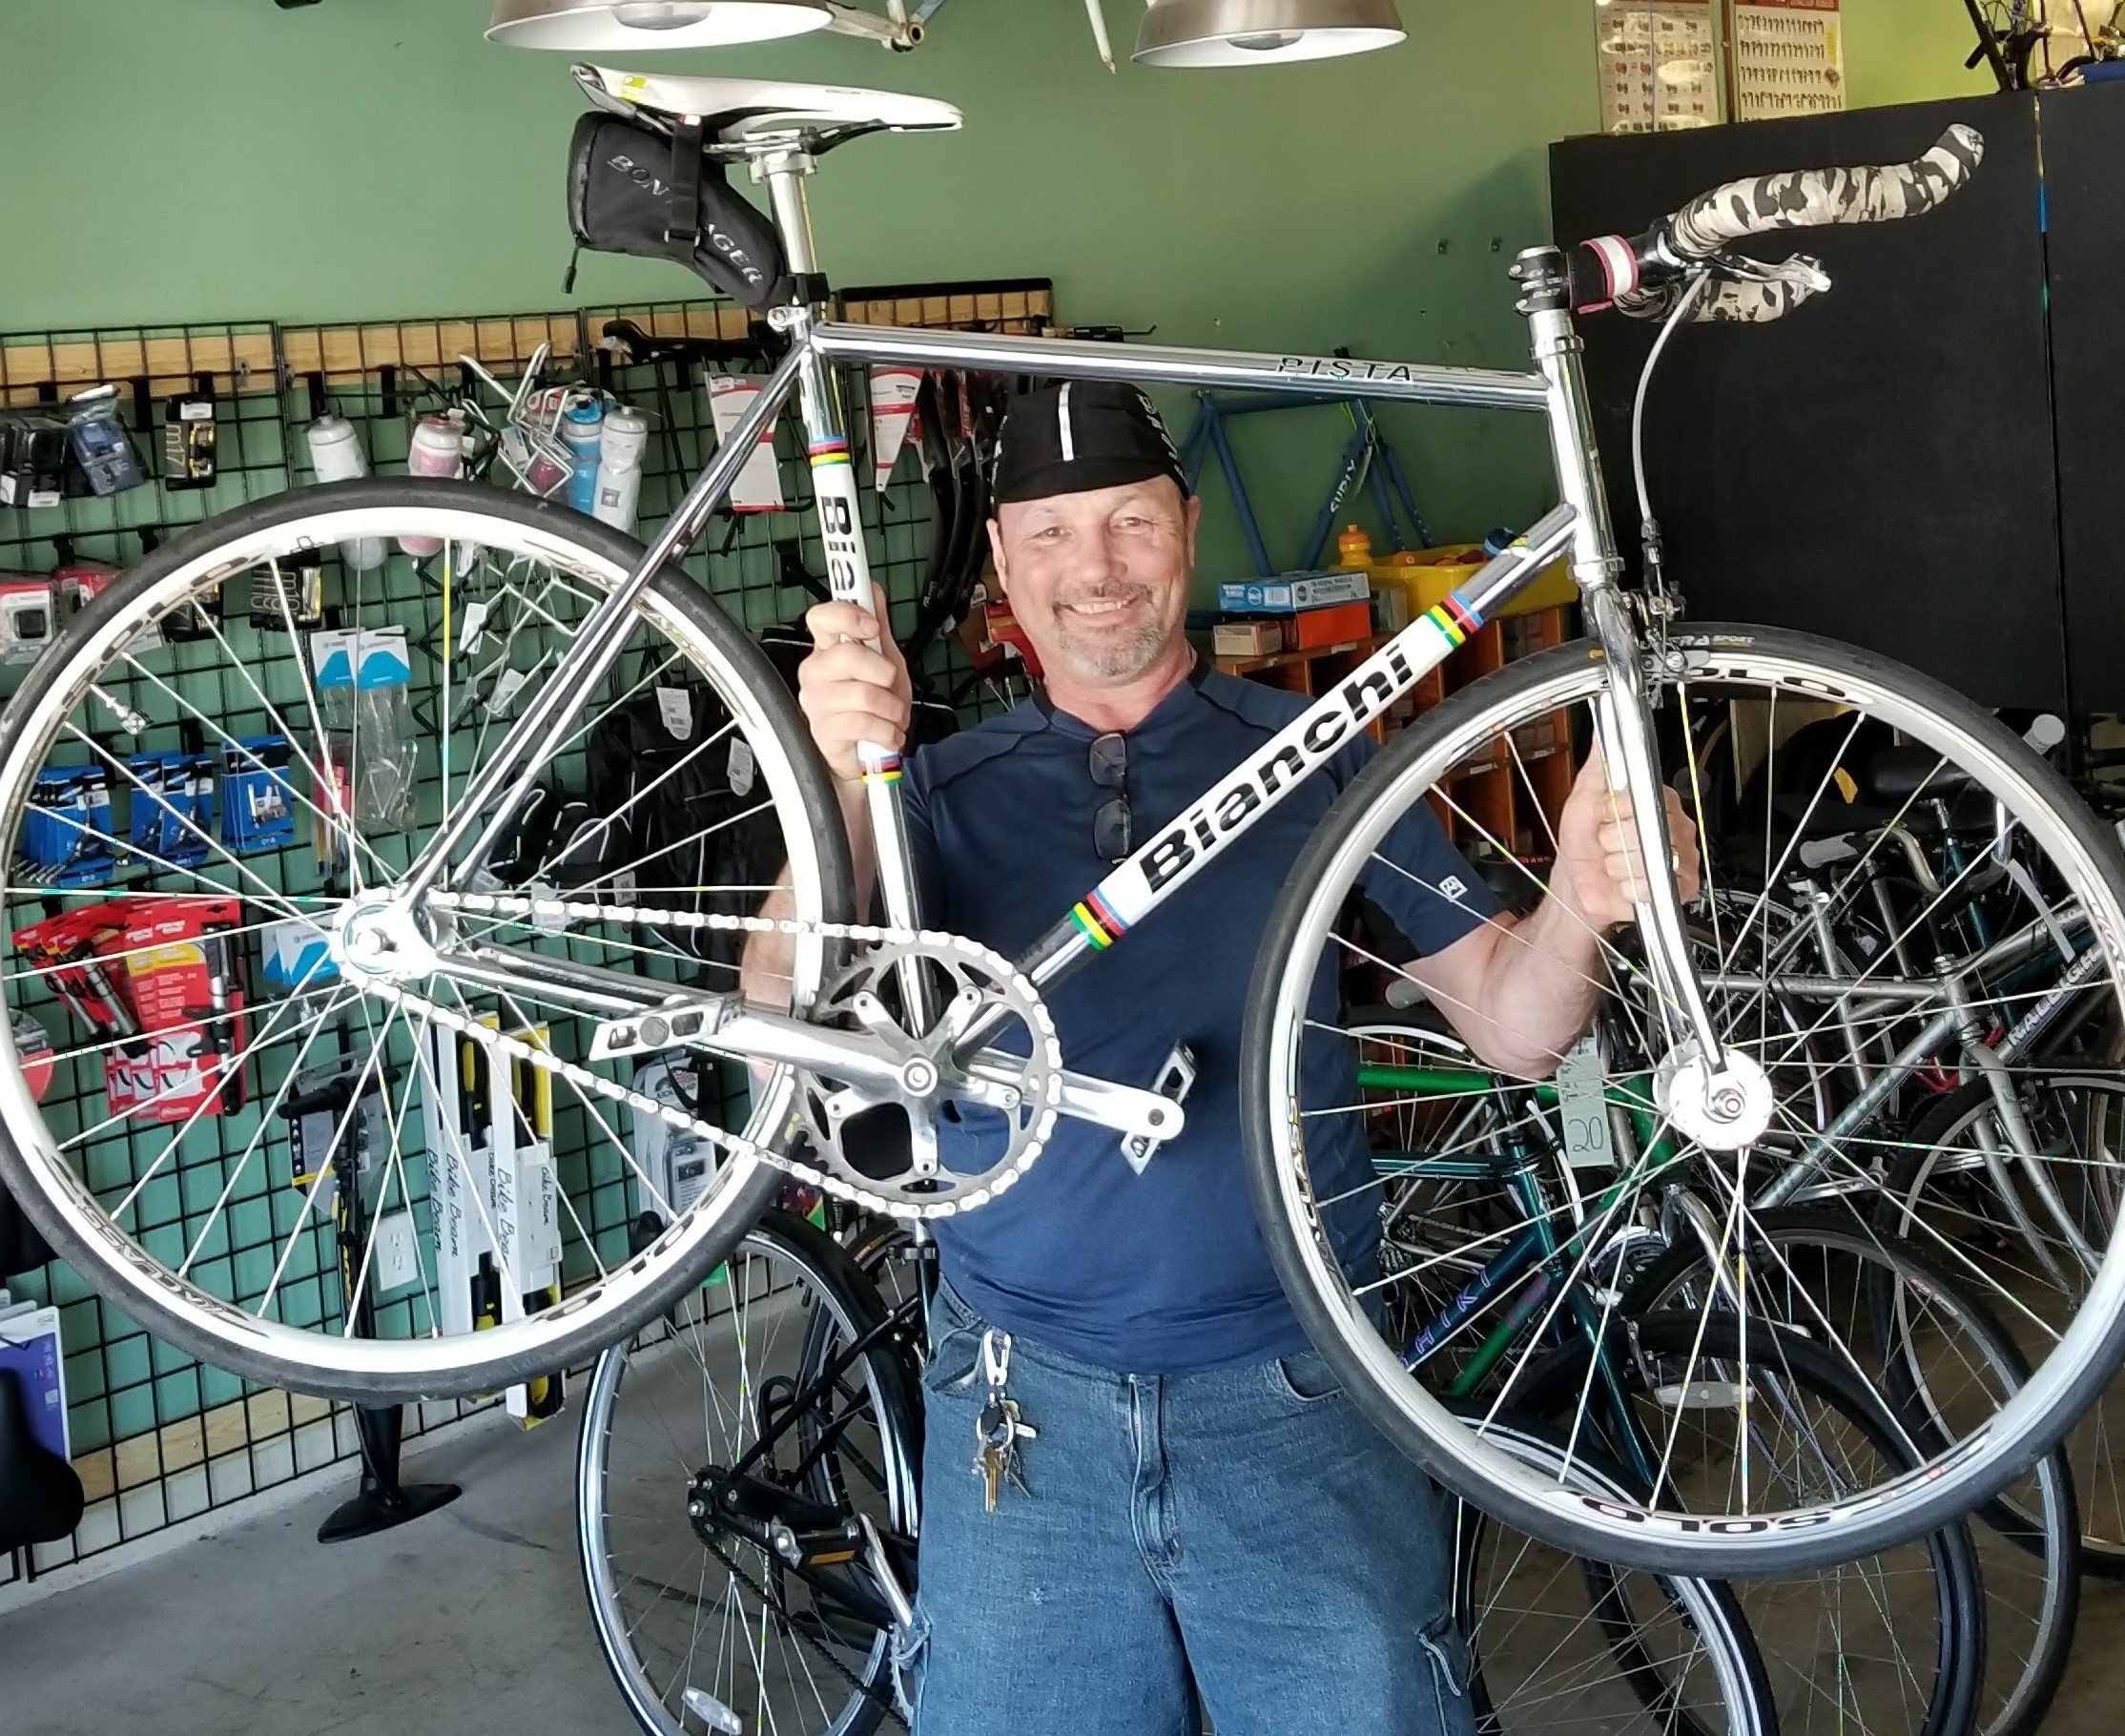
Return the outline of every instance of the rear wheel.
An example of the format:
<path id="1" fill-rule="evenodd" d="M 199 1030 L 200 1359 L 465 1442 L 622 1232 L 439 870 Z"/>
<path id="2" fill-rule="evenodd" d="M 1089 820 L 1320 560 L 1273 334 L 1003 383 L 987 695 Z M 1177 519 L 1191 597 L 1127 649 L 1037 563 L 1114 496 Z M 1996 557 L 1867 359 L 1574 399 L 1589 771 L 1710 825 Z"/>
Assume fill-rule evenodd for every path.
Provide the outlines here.
<path id="1" fill-rule="evenodd" d="M 875 1525 L 898 1579 L 911 1577 L 919 1457 L 907 1385 L 873 1292 L 835 1243 L 802 1222 L 773 1211 L 745 1238 L 724 1270 L 684 1298 L 671 1319 L 601 1357 L 585 1401 L 576 1477 L 579 1553 L 600 1648 L 638 1726 L 651 1736 L 735 1729 L 845 1736 L 901 1726 L 892 1676 L 892 1602 L 865 1560 L 860 1521 Z"/>
<path id="2" fill-rule="evenodd" d="M 461 483 L 398 477 L 298 491 L 248 506 L 173 540 L 110 586 L 29 674 L 0 721 L 0 834 L 14 949 L 0 966 L 8 1026 L 41 1023 L 54 1052 L 35 1064 L 0 1030 L 0 1178 L 56 1250 L 130 1314 L 204 1360 L 264 1382 L 365 1402 L 491 1390 L 583 1358 L 668 1306 L 722 1257 L 777 1185 L 761 1153 L 780 1138 L 794 1093 L 789 1074 L 705 1063 L 698 1072 L 688 1164 L 645 1161 L 620 1068 L 586 1064 L 591 1022 L 529 978 L 499 991 L 466 986 L 440 961 L 427 975 L 369 976 L 346 940 L 392 893 L 604 597 L 643 556 L 640 545 L 567 509 Z M 846 849 L 827 778 L 789 695 L 741 630 L 684 575 L 667 571 L 636 602 L 624 651 L 536 775 L 560 806 L 594 789 L 592 757 L 630 739 L 661 742 L 660 787 L 549 832 L 528 819 L 486 870 L 503 891 L 560 889 L 595 914 L 564 921 L 459 911 L 431 940 L 439 954 L 475 944 L 619 973 L 619 985 L 733 987 L 737 940 L 633 920 L 638 905 L 751 915 L 772 883 L 787 884 L 803 918 L 845 921 L 853 904 Z M 382 1232 L 343 1271 L 338 1192 L 345 1187 Z M 690 792 L 692 839 L 632 824 L 680 787 Z M 790 986 L 800 1004 L 815 993 L 827 961 L 805 941 Z M 644 1249 L 630 1247 L 631 1225 L 652 1211 L 667 1227 Z"/>

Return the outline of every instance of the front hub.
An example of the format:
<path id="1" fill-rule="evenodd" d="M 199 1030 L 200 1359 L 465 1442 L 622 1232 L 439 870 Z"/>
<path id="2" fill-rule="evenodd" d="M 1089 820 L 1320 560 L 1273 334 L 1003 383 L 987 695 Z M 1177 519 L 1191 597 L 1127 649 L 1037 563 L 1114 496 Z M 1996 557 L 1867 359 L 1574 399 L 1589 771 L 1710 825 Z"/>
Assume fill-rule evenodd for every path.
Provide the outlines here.
<path id="1" fill-rule="evenodd" d="M 1766 1073 L 1757 1062 L 1736 1050 L 1727 1050 L 1714 1062 L 1693 1053 L 1672 1062 L 1662 1072 L 1661 1106 L 1677 1132 L 1708 1150 L 1727 1152 L 1746 1149 L 1764 1136 L 1772 1118 L 1776 1102 Z"/>

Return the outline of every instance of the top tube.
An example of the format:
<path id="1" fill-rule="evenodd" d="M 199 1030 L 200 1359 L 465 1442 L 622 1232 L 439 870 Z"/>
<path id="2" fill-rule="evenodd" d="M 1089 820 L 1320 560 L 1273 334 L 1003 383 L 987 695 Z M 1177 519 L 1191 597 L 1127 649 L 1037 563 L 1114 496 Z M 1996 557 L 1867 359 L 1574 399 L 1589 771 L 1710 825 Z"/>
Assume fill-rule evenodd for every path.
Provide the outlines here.
<path id="1" fill-rule="evenodd" d="M 953 333 L 821 320 L 811 328 L 815 350 L 837 362 L 902 362 L 930 366 L 965 366 L 980 371 L 1222 388 L 1238 387 L 1303 396 L 1390 400 L 1463 406 L 1546 412 L 1548 385 L 1540 374 L 1349 358 L 1302 356 L 972 333 Z"/>

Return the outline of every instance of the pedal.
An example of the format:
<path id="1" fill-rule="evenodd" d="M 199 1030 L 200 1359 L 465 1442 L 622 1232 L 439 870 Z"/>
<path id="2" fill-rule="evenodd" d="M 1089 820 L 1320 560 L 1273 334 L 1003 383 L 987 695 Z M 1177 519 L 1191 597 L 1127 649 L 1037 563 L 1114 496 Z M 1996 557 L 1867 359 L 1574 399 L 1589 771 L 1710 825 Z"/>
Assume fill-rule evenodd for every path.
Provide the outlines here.
<path id="1" fill-rule="evenodd" d="M 1184 1102 L 1197 1077 L 1197 1064 L 1192 1052 L 1186 1044 L 1176 1044 L 1167 1056 L 1150 1088 L 1152 1092 L 1177 1104 Z M 1124 1137 L 1121 1142 L 1121 1152 L 1136 1173 L 1142 1175 L 1166 1140 L 1152 1135 L 1141 1134 Z"/>
<path id="2" fill-rule="evenodd" d="M 718 1030 L 733 1011 L 742 1004 L 742 997 L 733 992 L 691 999 L 675 999 L 651 1011 L 600 1023 L 593 1036 L 589 1056 L 591 1062 L 654 1053 L 701 1042 Z"/>

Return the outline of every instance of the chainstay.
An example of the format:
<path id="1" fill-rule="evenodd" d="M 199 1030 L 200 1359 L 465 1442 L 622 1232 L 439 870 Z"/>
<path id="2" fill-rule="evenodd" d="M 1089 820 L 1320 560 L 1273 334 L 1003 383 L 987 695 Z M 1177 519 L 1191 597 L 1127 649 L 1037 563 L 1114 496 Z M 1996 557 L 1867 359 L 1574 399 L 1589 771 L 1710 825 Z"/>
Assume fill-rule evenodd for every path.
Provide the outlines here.
<path id="1" fill-rule="evenodd" d="M 864 1189 L 823 1168 L 734 1133 L 553 1053 L 381 979 L 364 989 L 444 1027 L 473 1038 L 511 1058 L 560 1076 L 581 1088 L 706 1139 L 737 1157 L 757 1161 L 838 1199 L 906 1220 L 941 1218 L 980 1207 L 1008 1188 L 1029 1168 L 1046 1144 L 1037 1137 L 985 1186 L 928 1207 Z M 558 919 L 605 921 L 635 926 L 704 929 L 852 941 L 881 945 L 920 943 L 958 954 L 1039 1002 L 1038 989 L 1007 959 L 981 944 L 947 933 L 862 924 L 814 922 L 794 919 L 746 918 L 696 911 L 607 905 L 593 901 L 436 891 L 428 897 L 439 908 L 519 918 L 532 923 Z"/>

